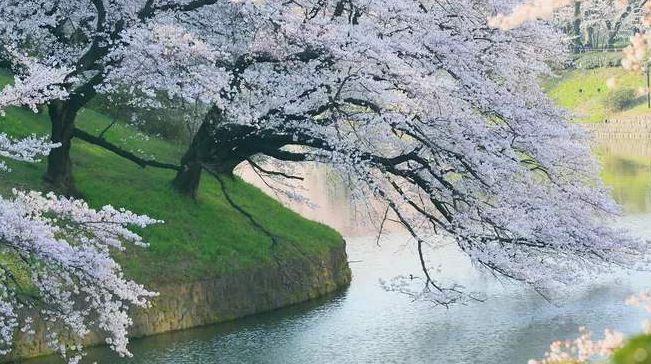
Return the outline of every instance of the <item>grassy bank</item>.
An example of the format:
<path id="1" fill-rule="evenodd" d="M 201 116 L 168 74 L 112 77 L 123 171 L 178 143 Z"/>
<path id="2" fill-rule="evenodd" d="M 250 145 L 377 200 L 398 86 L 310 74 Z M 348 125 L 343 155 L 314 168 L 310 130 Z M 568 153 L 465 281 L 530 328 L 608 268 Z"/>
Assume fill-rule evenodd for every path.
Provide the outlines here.
<path id="1" fill-rule="evenodd" d="M 286 208 L 256 188 L 239 179 L 226 180 L 226 189 L 233 199 L 270 232 L 280 238 L 278 243 L 273 247 L 271 239 L 228 203 L 218 183 L 206 174 L 202 180 L 197 202 L 175 194 L 170 184 L 175 172 L 148 168 L 144 170 L 132 163 L 98 147 L 75 139 L 72 154 L 75 181 L 84 198 L 94 207 L 110 204 L 163 220 L 165 224 L 145 229 L 142 234 L 151 245 L 149 249 L 130 249 L 119 257 L 130 277 L 149 283 L 189 281 L 211 277 L 272 261 L 276 258 L 288 258 L 304 254 L 318 254 L 340 243 L 342 238 L 338 233 L 328 227 L 305 219 Z M 127 125 L 117 124 L 105 134 L 107 140 L 126 149 L 160 161 L 178 163 L 184 148 L 159 139 L 143 136 Z M 49 122 L 45 113 L 35 114 L 27 110 L 14 108 L 7 111 L 6 117 L 0 119 L 0 130 L 18 137 L 32 134 L 45 135 L 49 132 Z M 6 196 L 14 188 L 45 190 L 42 180 L 45 163 L 32 164 L 9 162 L 12 172 L 0 174 L 0 192 Z M 104 115 L 88 110 L 81 110 L 77 125 L 89 133 L 98 134 L 113 121 Z M 1 73 L 0 82 L 5 83 L 11 79 L 7 73 Z"/>
<path id="2" fill-rule="evenodd" d="M 613 197 L 621 204 L 627 213 L 636 214 L 643 213 L 649 209 L 648 192 L 651 185 L 651 168 L 649 164 L 649 149 L 644 139 L 628 139 L 646 132 L 646 127 L 637 125 L 636 120 L 629 124 L 626 119 L 650 119 L 651 113 L 647 105 L 647 98 L 643 91 L 646 86 L 646 75 L 641 72 L 629 72 L 620 67 L 612 67 L 619 61 L 616 53 L 595 53 L 581 56 L 579 61 L 591 67 L 581 67 L 580 63 L 576 62 L 577 68 L 565 72 L 559 77 L 548 81 L 544 85 L 548 94 L 561 106 L 576 113 L 577 121 L 587 123 L 604 123 L 607 119 L 609 124 L 595 125 L 595 130 L 612 131 L 611 135 L 602 138 L 598 137 L 594 152 L 602 166 L 602 179 L 612 190 Z M 608 109 L 612 104 L 610 99 L 614 93 L 623 90 L 640 90 L 622 110 L 615 111 Z M 608 63 L 607 67 L 592 66 L 600 63 Z M 612 82 L 609 86 L 609 79 L 614 79 L 614 89 Z M 607 59 L 593 60 L 594 56 Z"/>
<path id="3" fill-rule="evenodd" d="M 547 81 L 545 88 L 550 96 L 560 105 L 576 113 L 578 121 L 587 122 L 602 122 L 607 119 L 619 117 L 634 117 L 648 112 L 646 97 L 641 94 L 646 86 L 646 78 L 642 73 L 627 71 L 620 67 L 603 67 L 591 69 L 577 69 L 565 72 L 561 77 Z M 632 97 L 622 110 L 614 110 L 610 108 L 614 94 L 623 90 L 629 90 L 638 96 Z M 608 83 L 610 79 L 614 80 L 614 87 Z"/>

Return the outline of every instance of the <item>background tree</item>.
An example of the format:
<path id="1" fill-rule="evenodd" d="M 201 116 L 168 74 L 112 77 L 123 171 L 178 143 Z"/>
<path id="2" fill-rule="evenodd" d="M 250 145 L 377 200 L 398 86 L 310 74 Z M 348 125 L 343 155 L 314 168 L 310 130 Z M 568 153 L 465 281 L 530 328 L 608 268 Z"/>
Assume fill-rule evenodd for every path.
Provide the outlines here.
<path id="1" fill-rule="evenodd" d="M 129 355 L 127 348 L 127 329 L 131 324 L 127 309 L 134 306 L 147 307 L 149 299 L 155 295 L 140 285 L 125 278 L 119 266 L 111 257 L 111 252 L 124 249 L 126 244 L 146 246 L 140 237 L 129 230 L 129 226 L 144 227 L 158 221 L 145 216 L 140 216 L 125 210 L 106 206 L 99 210 L 92 209 L 82 201 L 37 193 L 14 191 L 12 198 L 0 197 L 0 356 L 11 352 L 16 332 L 20 330 L 28 335 L 34 334 L 32 324 L 37 320 L 47 321 L 45 334 L 49 346 L 74 362 L 78 361 L 82 351 L 81 340 L 90 330 L 107 335 L 106 343 L 122 355 Z M 25 65 L 25 78 L 16 77 L 13 84 L 5 87 L 0 93 L 0 111 L 9 106 L 28 106 L 36 111 L 38 106 L 52 99 L 65 100 L 69 70 L 43 64 L 22 55 L 21 64 Z M 34 137 L 17 140 L 0 133 L 0 157 L 33 163 L 59 145 Z M 8 166 L 2 162 L 0 166 L 6 171 Z"/>
<path id="2" fill-rule="evenodd" d="M 609 47 L 613 47 L 617 41 L 626 41 L 639 30 L 639 22 L 642 16 L 643 10 L 649 0 L 632 0 L 626 1 L 604 0 L 591 0 L 584 5 L 585 9 L 582 15 L 584 25 L 582 27 L 582 34 L 588 43 L 592 48 Z"/>
<path id="3" fill-rule="evenodd" d="M 500 9 L 497 15 L 490 18 L 491 25 L 504 29 L 512 29 L 518 27 L 526 22 L 531 22 L 539 19 L 552 20 L 561 25 L 574 40 L 574 45 L 581 49 L 585 44 L 595 48 L 602 47 L 613 47 L 618 40 L 626 40 L 632 35 L 643 29 L 643 25 L 649 5 L 649 0 L 533 0 L 524 2 L 510 9 Z"/>
<path id="4" fill-rule="evenodd" d="M 54 99 L 48 102 L 48 110 L 52 124 L 51 140 L 61 145 L 50 152 L 45 180 L 64 193 L 75 193 L 70 156 L 70 149 L 74 132 L 77 113 L 84 106 L 99 92 L 111 88 L 106 81 L 112 72 L 121 72 L 125 58 L 131 53 L 121 51 L 130 46 L 125 35 L 146 27 L 153 22 L 164 21 L 168 23 L 182 22 L 182 13 L 195 13 L 201 10 L 203 15 L 209 13 L 212 5 L 218 0 L 192 0 L 177 2 L 150 0 L 143 1 L 129 0 L 82 0 L 66 1 L 32 0 L 25 1 L 3 0 L 0 4 L 0 17 L 4 20 L 0 25 L 0 49 L 17 49 L 23 54 L 28 53 L 39 58 L 45 63 L 70 70 L 62 84 L 69 96 L 65 99 Z M 26 65 L 20 63 L 20 57 L 5 57 L 15 73 L 21 74 Z"/>

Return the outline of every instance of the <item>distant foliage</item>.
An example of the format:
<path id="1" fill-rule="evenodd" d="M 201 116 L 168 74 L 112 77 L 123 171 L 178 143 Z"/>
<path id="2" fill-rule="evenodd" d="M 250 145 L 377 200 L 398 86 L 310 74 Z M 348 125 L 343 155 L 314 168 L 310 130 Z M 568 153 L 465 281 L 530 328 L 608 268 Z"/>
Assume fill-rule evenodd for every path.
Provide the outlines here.
<path id="1" fill-rule="evenodd" d="M 130 96 L 118 93 L 111 95 L 98 95 L 89 103 L 88 108 L 109 116 L 121 123 L 129 124 L 148 135 L 160 137 L 170 142 L 178 144 L 186 144 L 191 140 L 201 116 L 197 115 L 197 110 L 203 111 L 204 105 L 186 102 L 182 100 L 169 100 L 163 97 L 159 101 L 159 106 L 155 108 L 141 106 L 128 100 Z"/>
<path id="2" fill-rule="evenodd" d="M 605 101 L 607 109 L 613 112 L 618 112 L 623 111 L 631 107 L 635 102 L 638 97 L 637 94 L 637 90 L 630 88 L 621 88 L 610 91 Z"/>
<path id="3" fill-rule="evenodd" d="M 621 349 L 613 355 L 613 362 L 616 364 L 651 364 L 651 336 L 647 335 L 642 335 L 632 339 Z"/>
<path id="4" fill-rule="evenodd" d="M 607 67 L 620 67 L 623 57 L 623 55 L 619 52 L 588 52 L 577 55 L 572 65 L 578 69 L 584 69 L 586 70 Z"/>

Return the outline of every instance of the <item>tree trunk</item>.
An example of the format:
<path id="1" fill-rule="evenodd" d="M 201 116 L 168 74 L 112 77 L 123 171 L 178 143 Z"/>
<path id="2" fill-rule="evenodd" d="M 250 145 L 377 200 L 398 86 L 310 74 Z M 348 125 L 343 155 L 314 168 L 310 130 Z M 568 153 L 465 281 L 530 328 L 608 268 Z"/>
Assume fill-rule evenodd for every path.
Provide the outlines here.
<path id="1" fill-rule="evenodd" d="M 184 195 L 195 198 L 199 187 L 201 177 L 203 160 L 207 151 L 208 141 L 210 134 L 210 122 L 207 117 L 201 125 L 181 161 L 181 169 L 177 174 L 173 181 L 173 185 L 177 191 Z"/>
<path id="2" fill-rule="evenodd" d="M 251 136 L 254 130 L 250 127 L 237 125 L 224 125 L 222 110 L 214 109 L 206 117 L 193 139 L 187 151 L 181 161 L 181 169 L 174 179 L 173 184 L 177 191 L 189 197 L 196 198 L 200 182 L 202 171 L 205 168 L 214 173 L 227 176 L 232 176 L 236 167 L 243 162 L 250 156 L 256 153 L 255 146 L 257 140 Z"/>
<path id="3" fill-rule="evenodd" d="M 197 193 L 200 183 L 201 175 L 202 171 L 202 167 L 200 163 L 191 162 L 182 166 L 182 170 L 178 172 L 174 180 L 173 181 L 173 185 L 179 193 L 192 198 L 196 198 Z"/>
<path id="4" fill-rule="evenodd" d="M 192 198 L 196 198 L 197 193 L 200 183 L 202 168 L 202 163 L 200 158 L 200 154 L 198 150 L 198 146 L 194 145 L 194 140 L 193 143 L 188 150 L 182 159 L 181 169 L 177 174 L 173 181 L 173 185 L 177 191 L 184 195 L 188 196 Z"/>
<path id="5" fill-rule="evenodd" d="M 593 27 L 588 27 L 587 30 L 587 38 L 588 46 L 593 49 L 598 49 L 599 47 L 599 42 L 597 38 L 596 33 Z"/>
<path id="6" fill-rule="evenodd" d="M 75 119 L 79 109 L 77 102 L 70 100 L 65 101 L 55 101 L 49 104 L 49 114 L 52 127 L 51 134 L 51 141 L 55 143 L 59 143 L 60 147 L 52 150 L 48 157 L 47 170 L 44 178 L 46 182 L 50 184 L 53 189 L 67 195 L 77 195 L 78 193 L 74 183 L 72 172 L 72 164 L 70 156 L 70 152 L 75 125 Z"/>
<path id="7" fill-rule="evenodd" d="M 573 34 L 575 38 L 574 41 L 574 51 L 578 53 L 583 49 L 583 36 L 581 30 L 582 18 L 581 1 L 575 1 L 574 6 L 574 13 Z"/>
<path id="8" fill-rule="evenodd" d="M 234 169 L 242 160 L 235 161 L 233 156 L 239 138 L 227 128 L 220 128 L 223 124 L 223 112 L 215 106 L 206 116 L 199 129 L 195 135 L 187 151 L 181 161 L 181 168 L 174 180 L 173 183 L 178 192 L 190 197 L 195 198 L 199 187 L 203 168 L 209 168 L 211 172 L 226 175 L 233 175 Z M 216 140 L 218 136 L 220 140 Z"/>

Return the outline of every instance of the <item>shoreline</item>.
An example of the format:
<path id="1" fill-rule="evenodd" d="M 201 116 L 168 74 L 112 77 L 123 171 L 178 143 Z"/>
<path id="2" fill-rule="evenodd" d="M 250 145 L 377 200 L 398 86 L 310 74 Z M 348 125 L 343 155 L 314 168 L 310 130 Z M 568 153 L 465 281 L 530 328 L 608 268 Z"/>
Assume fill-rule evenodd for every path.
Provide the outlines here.
<path id="1" fill-rule="evenodd" d="M 129 330 L 129 338 L 139 338 L 226 322 L 310 301 L 338 291 L 349 286 L 352 276 L 346 252 L 346 242 L 342 240 L 341 244 L 318 256 L 303 256 L 229 274 L 213 279 L 177 284 L 173 283 L 152 288 L 161 294 L 152 301 L 152 307 L 146 310 L 140 309 L 134 312 L 132 317 L 134 323 Z M 32 336 L 18 335 L 14 351 L 0 361 L 7 362 L 30 359 L 53 354 L 52 350 L 47 346 L 44 334 L 44 323 L 35 323 L 36 334 Z M 84 339 L 84 346 L 95 346 L 104 345 L 104 340 L 102 336 L 92 333 Z"/>

